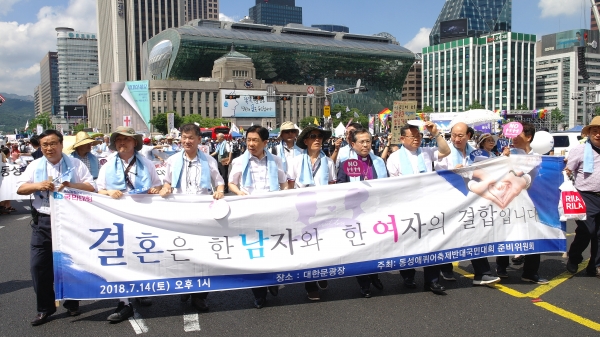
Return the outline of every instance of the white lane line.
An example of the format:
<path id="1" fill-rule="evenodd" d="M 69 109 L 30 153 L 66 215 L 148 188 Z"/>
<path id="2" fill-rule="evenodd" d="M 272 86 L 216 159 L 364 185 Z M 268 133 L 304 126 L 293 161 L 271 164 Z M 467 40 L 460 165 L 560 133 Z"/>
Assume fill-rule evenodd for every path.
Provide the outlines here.
<path id="1" fill-rule="evenodd" d="M 31 216 L 26 216 L 22 217 L 15 220 L 23 220 L 31 218 Z"/>
<path id="2" fill-rule="evenodd" d="M 0 226 L 0 229 L 6 227 L 4 226 Z"/>
<path id="3" fill-rule="evenodd" d="M 140 314 L 136 311 L 134 311 L 134 316 L 129 318 L 129 322 L 130 322 L 133 328 L 137 335 L 138 334 L 146 333 L 148 332 L 148 328 L 144 320 Z"/>
<path id="4" fill-rule="evenodd" d="M 15 200 L 16 202 L 20 203 L 24 202 L 21 200 Z"/>
<path id="5" fill-rule="evenodd" d="M 29 206 L 22 206 L 28 211 L 32 210 L 31 209 L 31 207 Z"/>
<path id="6" fill-rule="evenodd" d="M 183 318 L 184 320 L 184 331 L 188 332 L 195 331 L 200 331 L 199 317 L 199 313 L 195 313 L 191 314 L 184 314 Z"/>

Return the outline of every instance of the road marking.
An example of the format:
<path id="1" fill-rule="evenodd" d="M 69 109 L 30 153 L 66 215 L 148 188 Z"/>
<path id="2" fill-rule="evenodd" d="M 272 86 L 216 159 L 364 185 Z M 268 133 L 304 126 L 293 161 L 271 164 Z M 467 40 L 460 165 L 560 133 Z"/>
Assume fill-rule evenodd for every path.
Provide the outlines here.
<path id="1" fill-rule="evenodd" d="M 26 216 L 22 217 L 15 220 L 24 220 L 32 217 L 30 216 Z"/>
<path id="2" fill-rule="evenodd" d="M 184 320 L 184 331 L 188 332 L 195 331 L 200 331 L 199 314 L 195 313 L 191 314 L 184 314 L 183 318 Z"/>
<path id="3" fill-rule="evenodd" d="M 0 229 L 6 227 L 4 226 L 0 226 Z"/>
<path id="4" fill-rule="evenodd" d="M 21 200 L 15 200 L 16 202 L 20 203 L 24 202 Z"/>
<path id="5" fill-rule="evenodd" d="M 129 318 L 129 321 L 133 328 L 137 335 L 138 334 L 146 333 L 148 332 L 148 328 L 144 320 L 140 314 L 136 311 L 134 311 L 134 316 Z"/>
<path id="6" fill-rule="evenodd" d="M 560 308 L 553 305 L 547 302 L 538 302 L 533 304 L 539 307 L 541 307 L 551 312 L 580 324 L 597 331 L 600 331 L 600 324 L 580 316 L 572 313 Z"/>
<path id="7" fill-rule="evenodd" d="M 537 298 L 551 290 L 565 281 L 573 277 L 574 275 L 567 271 L 566 271 L 561 274 L 551 280 L 550 280 L 549 284 L 540 286 L 527 293 L 526 296 L 534 298 Z M 577 273 L 585 269 L 589 260 L 584 261 L 579 265 Z"/>
<path id="8" fill-rule="evenodd" d="M 550 280 L 549 284 L 545 285 L 541 285 L 526 294 L 500 284 L 495 284 L 495 288 L 514 297 L 521 298 L 531 298 L 535 299 L 532 303 L 562 317 L 566 318 L 596 331 L 600 331 L 600 323 L 598 323 L 570 312 L 543 301 L 539 297 L 551 290 L 565 281 L 575 276 L 567 271 Z M 459 267 L 458 263 L 453 263 L 454 267 L 454 271 L 468 278 L 472 278 L 475 276 Z M 586 268 L 589 259 L 579 264 L 577 273 Z"/>
<path id="9" fill-rule="evenodd" d="M 29 206 L 22 206 L 28 211 L 32 210 L 31 209 L 31 207 Z"/>

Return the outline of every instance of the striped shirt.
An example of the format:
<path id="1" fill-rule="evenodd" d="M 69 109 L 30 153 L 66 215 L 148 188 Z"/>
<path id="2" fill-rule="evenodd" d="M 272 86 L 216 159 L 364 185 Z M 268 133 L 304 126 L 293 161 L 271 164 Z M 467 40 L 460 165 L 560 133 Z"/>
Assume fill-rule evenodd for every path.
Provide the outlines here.
<path id="1" fill-rule="evenodd" d="M 575 178 L 575 186 L 577 190 L 588 192 L 600 192 L 600 154 L 593 150 L 594 164 L 594 173 L 583 173 L 583 161 L 585 146 L 585 144 L 579 144 L 569 151 L 569 155 L 567 164 L 567 168 L 572 171 Z"/>

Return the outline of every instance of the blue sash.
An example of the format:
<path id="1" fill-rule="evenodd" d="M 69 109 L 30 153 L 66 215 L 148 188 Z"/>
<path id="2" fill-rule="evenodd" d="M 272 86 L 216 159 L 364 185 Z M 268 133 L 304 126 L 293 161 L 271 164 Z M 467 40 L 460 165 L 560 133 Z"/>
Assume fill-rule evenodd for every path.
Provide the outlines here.
<path id="1" fill-rule="evenodd" d="M 594 154 L 593 156 L 594 151 L 591 144 L 589 138 L 585 144 L 583 160 L 583 172 L 586 173 L 593 173 L 594 169 Z"/>
<path id="2" fill-rule="evenodd" d="M 72 162 L 68 156 L 62 155 L 62 158 L 60 162 L 60 171 L 62 175 L 61 177 L 54 177 L 54 179 L 59 178 L 60 182 L 65 181 L 69 181 L 73 183 L 77 182 L 73 174 L 73 170 L 74 168 Z M 42 156 L 34 172 L 34 182 L 42 182 L 48 180 L 47 167 L 48 162 L 46 157 Z M 35 193 L 41 196 L 41 194 L 39 191 Z"/>
<path id="3" fill-rule="evenodd" d="M 267 159 L 267 172 L 269 181 L 270 191 L 276 191 L 280 190 L 280 187 L 278 177 L 278 171 L 277 164 L 272 154 L 265 150 L 265 152 Z M 250 151 L 246 151 L 241 157 L 242 163 L 242 186 L 247 187 L 252 187 L 253 184 L 249 161 L 250 157 Z"/>
<path id="4" fill-rule="evenodd" d="M 107 184 L 106 183 L 107 190 L 117 190 L 124 191 L 128 189 L 125 179 L 124 172 L 125 174 L 125 168 L 119 155 L 118 154 L 108 160 L 107 164 L 107 169 L 105 173 Z M 134 186 L 134 190 L 138 193 L 143 193 L 151 188 L 152 181 L 149 169 L 143 165 L 142 156 L 135 150 L 134 155 L 136 159 L 136 176 Z"/>
<path id="5" fill-rule="evenodd" d="M 386 178 L 388 177 L 388 175 L 385 163 L 380 157 L 376 156 L 372 153 L 369 153 L 369 155 L 373 164 L 373 168 L 374 168 L 377 175 L 377 179 Z M 357 159 L 358 157 L 357 153 L 353 150 L 349 150 L 349 158 L 347 159 Z M 350 177 L 350 181 L 360 181 L 360 176 L 356 177 Z"/>
<path id="6" fill-rule="evenodd" d="M 448 144 L 451 150 L 451 157 L 453 162 L 453 166 L 462 165 L 463 163 L 463 159 L 462 152 L 455 148 L 456 147 L 452 144 Z M 469 165 L 473 164 L 473 161 L 470 157 L 471 152 L 475 150 L 471 147 L 467 142 L 466 147 L 466 155 L 467 165 Z"/>
<path id="7" fill-rule="evenodd" d="M 408 156 L 413 155 L 403 146 L 399 151 L 400 162 L 400 166 L 402 175 L 408 175 L 415 174 L 413 167 Z M 421 148 L 417 148 L 417 164 L 419 172 L 417 173 L 423 173 L 427 172 L 427 169 L 425 163 L 423 154 Z"/>
<path id="8" fill-rule="evenodd" d="M 313 176 L 311 164 L 309 155 L 305 152 L 302 156 L 302 161 L 300 175 L 298 180 L 300 184 L 307 185 L 316 186 L 316 181 Z M 320 175 L 319 179 L 320 185 L 327 185 L 329 182 L 329 173 L 328 160 L 326 155 L 321 151 L 317 160 L 320 160 Z"/>
<path id="9" fill-rule="evenodd" d="M 211 174 L 207 159 L 205 155 L 201 151 L 197 150 L 197 158 L 201 165 L 201 174 L 200 187 L 206 189 L 211 190 Z M 181 182 L 180 178 L 183 173 L 183 165 L 184 161 L 185 151 L 182 151 L 182 155 L 177 155 L 173 164 L 171 185 L 177 188 L 180 188 Z"/>
<path id="10" fill-rule="evenodd" d="M 86 156 L 90 164 L 90 172 L 93 178 L 97 179 L 99 171 L 99 162 L 96 156 L 94 156 L 91 152 L 87 152 Z M 81 158 L 75 150 L 71 155 L 71 157 L 82 160 L 81 159 Z"/>
<path id="11" fill-rule="evenodd" d="M 287 159 L 285 155 L 285 151 L 284 146 L 282 141 L 277 147 L 277 152 L 279 157 L 281 158 L 284 170 L 286 173 L 288 170 Z M 306 152 L 298 147 L 297 145 L 294 145 L 293 149 L 294 153 L 294 157 L 302 154 Z"/>

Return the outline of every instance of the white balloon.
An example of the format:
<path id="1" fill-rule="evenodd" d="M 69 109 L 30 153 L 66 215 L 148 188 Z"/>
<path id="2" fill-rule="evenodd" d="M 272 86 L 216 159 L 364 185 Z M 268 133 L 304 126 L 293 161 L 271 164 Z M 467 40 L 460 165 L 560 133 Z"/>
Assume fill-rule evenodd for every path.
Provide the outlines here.
<path id="1" fill-rule="evenodd" d="M 530 145 L 534 152 L 540 154 L 545 154 L 549 152 L 554 146 L 554 140 L 553 136 L 549 133 L 545 131 L 539 131 L 535 133 L 534 138 Z"/>

